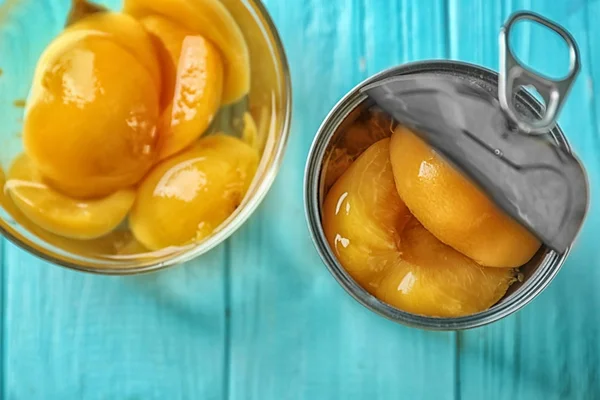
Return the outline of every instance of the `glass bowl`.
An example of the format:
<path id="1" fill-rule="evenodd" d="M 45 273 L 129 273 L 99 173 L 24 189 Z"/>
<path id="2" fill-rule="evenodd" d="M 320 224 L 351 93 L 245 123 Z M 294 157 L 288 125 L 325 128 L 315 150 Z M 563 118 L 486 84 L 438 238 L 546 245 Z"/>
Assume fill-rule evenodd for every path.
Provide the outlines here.
<path id="1" fill-rule="evenodd" d="M 173 247 L 154 252 L 140 250 L 126 228 L 111 234 L 111 238 L 81 241 L 62 238 L 44 231 L 23 219 L 3 191 L 0 197 L 3 206 L 0 210 L 0 231 L 7 238 L 25 250 L 52 263 L 73 269 L 96 273 L 121 275 L 153 271 L 190 260 L 210 250 L 225 240 L 249 218 L 265 196 L 276 176 L 286 147 L 291 117 L 291 88 L 289 71 L 284 50 L 276 29 L 265 8 L 258 0 L 222 0 L 241 28 L 249 48 L 251 64 L 251 90 L 246 99 L 239 103 L 221 110 L 214 123 L 220 131 L 235 130 L 245 110 L 250 113 L 256 123 L 262 154 L 257 173 L 243 201 L 233 214 L 216 229 L 211 236 L 200 242 L 178 247 Z M 0 1 L 0 120 L 4 122 L 0 127 L 0 165 L 3 171 L 7 171 L 14 159 L 23 150 L 21 134 L 24 108 L 37 60 L 45 48 L 63 29 L 70 7 L 70 1 L 40 0 Z M 96 2 L 113 10 L 121 10 L 120 1 L 102 0 Z"/>

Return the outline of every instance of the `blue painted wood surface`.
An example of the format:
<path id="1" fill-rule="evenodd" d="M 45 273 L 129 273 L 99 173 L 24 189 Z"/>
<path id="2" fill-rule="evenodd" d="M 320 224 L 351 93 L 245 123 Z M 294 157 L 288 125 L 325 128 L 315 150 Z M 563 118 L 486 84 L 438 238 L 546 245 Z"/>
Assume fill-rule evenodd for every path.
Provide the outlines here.
<path id="1" fill-rule="evenodd" d="M 278 179 L 260 209 L 236 235 L 208 255 L 183 266 L 150 275 L 130 277 L 99 277 L 66 270 L 43 263 L 3 240 L 1 249 L 0 398 L 8 400 L 64 399 L 475 399 L 600 399 L 600 272 L 598 186 L 600 177 L 600 1 L 570 0 L 267 0 L 267 6 L 280 31 L 290 61 L 294 91 L 294 118 L 288 151 Z M 497 30 L 510 12 L 520 9 L 536 10 L 570 29 L 580 45 L 583 60 L 581 73 L 559 122 L 588 169 L 592 189 L 592 204 L 585 228 L 569 259 L 552 285 L 526 309 L 496 324 L 468 332 L 431 333 L 403 327 L 373 315 L 346 295 L 324 268 L 312 246 L 303 217 L 302 190 L 303 165 L 318 125 L 335 102 L 357 82 L 385 68 L 411 60 L 450 58 L 473 62 L 497 69 Z M 522 29 L 514 47 L 523 60 L 550 72 L 558 71 L 560 48 L 534 29 Z M 34 15 L 33 22 L 44 24 L 63 18 L 59 12 L 69 0 L 0 0 L 0 22 L 5 14 Z M 9 51 L 35 51 L 15 45 L 25 25 L 11 22 L 0 29 L 0 68 L 27 75 L 3 56 Z M 1 129 L 11 129 L 19 117 L 11 111 L 0 111 Z M 42 15 L 33 9 L 46 5 L 48 12 Z M 0 78 L 0 93 L 9 85 Z"/>

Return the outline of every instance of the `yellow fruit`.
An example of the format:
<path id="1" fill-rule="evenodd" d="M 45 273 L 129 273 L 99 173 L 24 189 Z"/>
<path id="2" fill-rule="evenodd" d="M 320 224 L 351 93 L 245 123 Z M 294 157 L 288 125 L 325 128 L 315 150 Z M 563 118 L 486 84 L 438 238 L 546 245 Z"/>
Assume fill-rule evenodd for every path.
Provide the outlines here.
<path id="1" fill-rule="evenodd" d="M 515 280 L 514 269 L 483 267 L 457 251 L 441 242 L 423 227 L 414 217 L 403 228 L 399 250 L 401 254 L 400 261 L 389 269 L 381 284 L 374 294 L 381 300 L 399 309 L 416 314 L 439 317 L 457 317 L 473 314 L 488 309 L 503 297 L 509 287 Z"/>
<path id="2" fill-rule="evenodd" d="M 158 106 L 158 94 L 152 78 L 146 67 L 127 50 L 105 35 L 93 34 L 85 31 L 73 30 L 62 35 L 48 47 L 38 63 L 24 121 L 24 143 L 25 151 L 39 170 L 54 186 L 67 194 L 77 197 L 100 197 L 135 184 L 149 169 L 156 158 Z"/>
<path id="3" fill-rule="evenodd" d="M 162 100 L 167 106 L 162 118 L 160 158 L 165 158 L 184 149 L 204 133 L 210 124 L 220 105 L 223 83 L 223 66 L 219 52 L 214 46 L 202 37 L 179 27 L 165 18 L 157 16 L 150 16 L 142 19 L 143 24 L 155 37 L 162 45 L 166 51 L 168 59 L 163 60 L 163 80 L 166 84 L 164 93 L 170 100 Z"/>
<path id="4" fill-rule="evenodd" d="M 272 60 L 274 48 L 273 36 L 266 34 L 265 26 L 267 22 L 258 11 L 256 3 L 246 2 L 238 0 L 219 0 L 227 9 L 243 33 L 248 48 L 251 74 L 250 90 L 252 94 L 248 99 L 249 106 L 259 126 L 260 117 L 263 112 L 272 113 L 271 107 L 282 110 L 283 104 L 277 104 L 282 97 L 283 92 L 288 89 L 282 85 L 281 60 Z"/>
<path id="5" fill-rule="evenodd" d="M 512 269 L 484 268 L 450 247 L 445 245 L 424 229 L 410 213 L 396 192 L 390 160 L 390 139 L 383 139 L 370 146 L 348 169 L 337 181 L 327 195 L 323 207 L 323 227 L 330 246 L 340 262 L 357 283 L 384 302 L 408 312 L 431 316 L 441 316 L 446 317 L 472 314 L 487 309 L 500 299 L 514 279 L 514 273 Z"/>
<path id="6" fill-rule="evenodd" d="M 80 239 L 91 239 L 100 237 L 109 233 L 122 222 L 133 205 L 136 193 L 132 190 L 121 190 L 104 198 L 92 200 L 75 200 L 60 193 L 47 186 L 26 155 L 22 155 L 16 159 L 10 170 L 5 188 L 16 206 L 24 215 L 38 226 L 52 233 L 65 237 Z"/>
<path id="7" fill-rule="evenodd" d="M 230 104 L 239 100 L 248 93 L 250 86 L 250 67 L 249 52 L 243 35 L 238 25 L 229 12 L 219 0 L 124 0 L 124 10 L 135 17 L 140 18 L 150 15 L 161 15 L 171 20 L 176 24 L 206 38 L 217 46 L 223 55 L 225 75 L 222 101 L 226 104 Z"/>
<path id="8" fill-rule="evenodd" d="M 257 152 L 238 139 L 222 135 L 204 137 L 191 148 L 158 164 L 145 178 L 139 186 L 137 197 L 129 219 L 130 227 L 138 241 L 150 250 L 156 250 L 170 246 L 176 246 L 202 240 L 211 235 L 216 228 L 232 214 L 242 201 L 255 173 L 259 159 Z"/>
<path id="9" fill-rule="evenodd" d="M 408 210 L 397 194 L 395 189 L 389 154 L 389 139 L 383 139 L 372 145 L 355 161 L 337 181 L 328 193 L 323 206 L 323 226 L 325 234 L 332 249 L 340 262 L 352 277 L 367 290 L 371 292 L 377 289 L 386 269 L 399 262 L 398 243 L 403 226 L 410 216 Z"/>
<path id="10" fill-rule="evenodd" d="M 17 223 L 29 233 L 22 233 L 24 229 L 15 229 L 12 223 L 4 221 L 0 222 L 5 230 L 11 235 L 19 238 L 23 234 L 25 244 L 36 250 L 45 253 L 45 246 L 40 246 L 38 241 L 34 242 L 28 240 L 32 234 L 39 239 L 68 253 L 76 254 L 88 257 L 109 257 L 113 254 L 120 255 L 122 250 L 135 251 L 134 246 L 130 243 L 134 242 L 132 235 L 129 231 L 121 230 L 118 227 L 111 232 L 103 236 L 92 239 L 79 240 L 58 235 L 47 230 L 43 229 L 27 217 L 16 206 L 14 202 L 2 171 L 0 168 L 0 188 L 2 188 L 0 195 L 0 203 L 2 207 Z M 134 192 L 128 191 L 131 195 L 131 202 L 132 204 L 135 196 Z M 141 247 L 137 247 L 142 252 L 146 252 Z M 83 204 L 88 203 L 80 201 L 79 203 Z M 26 157 L 22 155 L 17 159 Z M 46 195 L 40 193 L 41 197 Z M 73 202 L 73 199 L 67 200 Z"/>
<path id="11" fill-rule="evenodd" d="M 139 21 L 148 34 L 154 46 L 160 68 L 162 88 L 161 86 L 160 110 L 162 111 L 172 103 L 176 85 L 178 60 L 181 53 L 182 43 L 186 33 L 184 29 L 175 26 L 176 29 L 173 29 L 174 24 L 162 17 L 156 16 L 148 16 Z"/>
<path id="12" fill-rule="evenodd" d="M 397 190 L 400 196 L 413 214 L 435 237 L 482 265 L 493 267 L 518 267 L 529 261 L 540 247 L 539 241 L 523 227 L 506 215 L 485 196 L 478 188 L 450 166 L 427 145 L 406 128 L 398 127 L 392 136 L 390 150 L 393 171 Z"/>
<path id="13" fill-rule="evenodd" d="M 160 88 L 161 82 L 160 76 L 161 72 L 156 51 L 153 45 L 151 37 L 145 30 L 143 26 L 131 16 L 123 13 L 107 12 L 100 12 L 86 16 L 67 28 L 66 32 L 75 31 L 87 31 L 103 33 L 109 39 L 120 45 L 146 67 L 156 84 L 156 89 Z"/>

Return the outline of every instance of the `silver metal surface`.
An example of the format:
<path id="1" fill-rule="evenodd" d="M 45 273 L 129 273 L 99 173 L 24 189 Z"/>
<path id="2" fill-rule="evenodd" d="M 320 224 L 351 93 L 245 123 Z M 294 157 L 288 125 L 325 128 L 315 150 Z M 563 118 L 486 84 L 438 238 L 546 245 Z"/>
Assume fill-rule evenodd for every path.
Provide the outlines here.
<path id="1" fill-rule="evenodd" d="M 504 111 L 518 127 L 520 132 L 530 134 L 545 134 L 553 127 L 563 104 L 580 69 L 580 59 L 578 47 L 571 34 L 563 28 L 549 20 L 537 14 L 530 12 L 519 12 L 512 15 L 501 29 L 499 38 L 500 50 L 499 101 Z M 543 76 L 533 71 L 519 61 L 517 57 L 512 52 L 509 39 L 510 32 L 515 23 L 523 20 L 529 20 L 540 24 L 557 33 L 566 43 L 569 49 L 570 59 L 569 72 L 565 78 L 557 80 Z M 534 86 L 545 101 L 545 112 L 538 118 L 533 119 L 525 118 L 517 112 L 514 102 L 514 94 L 520 87 Z"/>

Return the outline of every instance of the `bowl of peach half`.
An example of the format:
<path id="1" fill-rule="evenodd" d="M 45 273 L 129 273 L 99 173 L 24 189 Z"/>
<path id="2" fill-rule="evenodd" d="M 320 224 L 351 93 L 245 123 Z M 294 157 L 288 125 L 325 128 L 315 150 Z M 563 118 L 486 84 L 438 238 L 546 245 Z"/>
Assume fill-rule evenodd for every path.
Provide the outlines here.
<path id="1" fill-rule="evenodd" d="M 249 0 L 149 0 L 52 2 L 48 0 L 5 2 L 0 8 L 0 118 L 7 122 L 1 127 L 4 141 L 0 155 L 2 186 L 0 228 L 5 237 L 38 257 L 69 268 L 105 274 L 124 274 L 150 271 L 183 262 L 206 252 L 230 236 L 255 210 L 273 182 L 286 147 L 291 111 L 291 90 L 286 57 L 276 30 L 261 2 Z"/>

